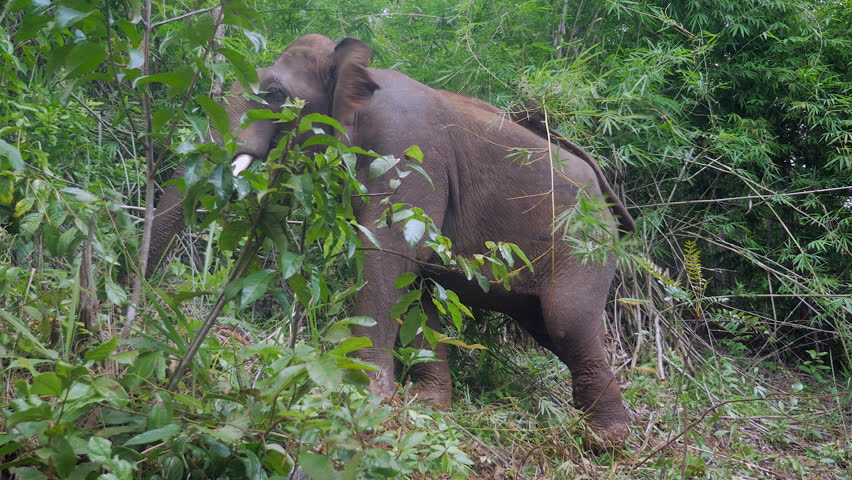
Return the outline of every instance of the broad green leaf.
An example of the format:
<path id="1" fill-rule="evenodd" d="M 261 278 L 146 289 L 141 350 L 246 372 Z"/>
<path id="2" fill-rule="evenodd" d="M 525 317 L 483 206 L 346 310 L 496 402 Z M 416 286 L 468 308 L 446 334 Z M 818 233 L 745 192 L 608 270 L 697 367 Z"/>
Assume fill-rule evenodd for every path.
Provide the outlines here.
<path id="1" fill-rule="evenodd" d="M 348 317 L 335 323 L 335 326 L 340 325 L 356 325 L 360 326 L 369 327 L 376 325 L 376 321 L 370 317 L 362 316 L 355 316 L 351 317 Z"/>
<path id="2" fill-rule="evenodd" d="M 279 256 L 279 260 L 282 277 L 285 281 L 300 270 L 304 256 L 293 252 L 284 252 Z"/>
<path id="3" fill-rule="evenodd" d="M 218 52 L 228 59 L 232 66 L 235 74 L 242 87 L 248 91 L 255 94 L 259 94 L 259 81 L 257 71 L 245 58 L 243 55 L 229 48 L 220 48 Z"/>
<path id="4" fill-rule="evenodd" d="M 128 69 L 141 69 L 144 64 L 144 56 L 142 50 L 134 48 L 130 48 L 128 52 L 129 56 Z"/>
<path id="5" fill-rule="evenodd" d="M 77 201 L 84 203 L 88 203 L 93 202 L 99 199 L 92 193 L 77 187 L 68 187 L 61 190 L 64 192 L 73 195 Z"/>
<path id="6" fill-rule="evenodd" d="M 133 437 L 126 442 L 125 442 L 124 446 L 142 445 L 146 444 L 164 442 L 174 437 L 182 430 L 178 424 L 173 423 L 157 429 L 147 431 Z"/>
<path id="7" fill-rule="evenodd" d="M 376 236 L 366 227 L 362 225 L 356 223 L 355 225 L 358 229 L 370 242 L 375 248 L 380 249 L 382 248 Z"/>
<path id="8" fill-rule="evenodd" d="M 230 420 L 221 428 L 209 431 L 209 434 L 227 444 L 233 444 L 245 436 L 249 432 L 250 418 L 244 414 L 236 416 Z"/>
<path id="9" fill-rule="evenodd" d="M 10 176 L 0 176 L 0 205 L 10 206 L 14 201 L 14 179 Z"/>
<path id="10" fill-rule="evenodd" d="M 96 11 L 95 9 L 87 12 L 82 12 L 66 6 L 61 5 L 57 8 L 55 21 L 57 29 L 64 29 L 87 17 Z"/>
<path id="11" fill-rule="evenodd" d="M 107 57 L 107 53 L 100 44 L 91 42 L 81 42 L 72 49 L 65 62 L 66 75 L 66 79 L 80 78 L 94 71 Z"/>
<path id="12" fill-rule="evenodd" d="M 413 145 L 404 152 L 405 156 L 409 157 L 415 160 L 419 163 L 423 163 L 424 155 L 421 149 L 417 145 Z"/>
<path id="13" fill-rule="evenodd" d="M 118 338 L 114 336 L 96 347 L 90 350 L 85 353 L 85 359 L 88 361 L 99 361 L 108 358 L 111 353 L 118 347 Z"/>
<path id="14" fill-rule="evenodd" d="M 16 480 L 46 480 L 49 478 L 35 468 L 29 467 L 15 467 L 10 470 Z"/>
<path id="15" fill-rule="evenodd" d="M 342 134 L 346 136 L 346 131 L 338 121 L 331 117 L 317 113 L 313 113 L 304 116 L 299 123 L 299 129 L 300 133 L 305 133 L 312 130 L 314 123 L 322 123 L 330 126 Z"/>
<path id="16" fill-rule="evenodd" d="M 265 269 L 260 271 L 255 272 L 244 278 L 242 284 L 242 294 L 240 300 L 240 307 L 248 306 L 262 296 L 266 291 L 275 274 L 274 270 Z"/>
<path id="17" fill-rule="evenodd" d="M 430 185 L 434 191 L 434 184 L 431 178 L 428 174 L 420 165 L 410 163 L 406 165 L 406 167 L 413 169 L 426 179 L 430 184 Z"/>
<path id="18" fill-rule="evenodd" d="M 422 295 L 422 291 L 419 289 L 411 289 L 399 298 L 392 308 L 390 314 L 393 319 L 400 318 L 409 308 L 411 304 L 419 299 Z"/>
<path id="19" fill-rule="evenodd" d="M 105 288 L 107 295 L 109 299 L 114 305 L 118 306 L 122 306 L 126 303 L 127 299 L 127 292 L 120 286 L 111 279 L 108 276 L 105 280 Z"/>
<path id="20" fill-rule="evenodd" d="M 162 83 L 173 87 L 176 91 L 181 93 L 186 91 L 190 86 L 195 73 L 187 67 L 183 67 L 172 71 L 165 72 L 139 77 L 133 83 L 134 88 L 150 83 Z"/>
<path id="21" fill-rule="evenodd" d="M 382 175 L 394 167 L 399 161 L 399 159 L 393 156 L 381 156 L 372 161 L 369 167 L 369 178 L 373 179 Z"/>
<path id="22" fill-rule="evenodd" d="M 372 346 L 373 342 L 367 337 L 350 337 L 341 342 L 338 346 L 331 350 L 331 353 L 339 355 L 346 355 L 354 351 Z"/>
<path id="23" fill-rule="evenodd" d="M 490 288 L 490 283 L 488 279 L 481 273 L 477 269 L 472 272 L 480 287 L 485 293 L 489 292 Z"/>
<path id="24" fill-rule="evenodd" d="M 414 282 L 417 278 L 417 274 L 411 272 L 407 272 L 397 278 L 395 282 L 395 287 L 399 289 L 400 288 L 404 288 L 408 286 Z"/>
<path id="25" fill-rule="evenodd" d="M 36 375 L 32 382 L 32 385 L 30 389 L 31 393 L 42 396 L 48 396 L 57 397 L 61 395 L 64 390 L 64 381 L 53 372 L 45 372 L 38 375 Z"/>
<path id="26" fill-rule="evenodd" d="M 27 197 L 18 201 L 15 206 L 14 217 L 20 217 L 30 211 L 35 203 L 36 197 Z"/>
<path id="27" fill-rule="evenodd" d="M 66 478 L 74 468 L 77 462 L 76 457 L 72 448 L 65 436 L 59 435 L 51 439 L 51 453 L 53 466 L 61 478 Z"/>
<path id="28" fill-rule="evenodd" d="M 225 135 L 230 129 L 229 119 L 223 106 L 219 103 L 206 96 L 197 96 L 196 100 L 202 107 L 214 128 L 220 135 Z"/>
<path id="29" fill-rule="evenodd" d="M 21 154 L 17 148 L 1 139 L 0 140 L 0 170 L 10 170 L 16 173 L 22 173 L 23 171 L 24 163 Z"/>
<path id="30" fill-rule="evenodd" d="M 94 436 L 89 439 L 87 447 L 87 453 L 91 460 L 95 462 L 100 462 L 102 463 L 110 460 L 112 452 L 112 444 L 108 439 Z"/>
<path id="31" fill-rule="evenodd" d="M 341 474 L 334 469 L 330 459 L 325 455 L 310 453 L 303 453 L 299 455 L 299 463 L 307 475 L 313 480 L 340 480 Z"/>
<path id="32" fill-rule="evenodd" d="M 400 345 L 407 346 L 415 337 L 421 326 L 425 323 L 426 317 L 419 309 L 411 309 L 405 316 L 399 331 Z"/>
<path id="33" fill-rule="evenodd" d="M 426 229 L 426 224 L 421 220 L 415 218 L 407 219 L 403 227 L 403 234 L 406 241 L 410 247 L 414 247 L 417 244 L 424 234 Z"/>
<path id="34" fill-rule="evenodd" d="M 48 420 L 52 418 L 53 410 L 48 403 L 43 403 L 34 407 L 30 407 L 13 413 L 7 417 L 7 424 L 8 428 L 12 428 L 22 423 L 35 421 Z"/>
<path id="35" fill-rule="evenodd" d="M 312 381 L 321 386 L 329 390 L 336 391 L 340 386 L 342 379 L 343 371 L 337 366 L 337 362 L 328 357 L 323 357 L 315 361 L 307 363 L 307 372 Z"/>

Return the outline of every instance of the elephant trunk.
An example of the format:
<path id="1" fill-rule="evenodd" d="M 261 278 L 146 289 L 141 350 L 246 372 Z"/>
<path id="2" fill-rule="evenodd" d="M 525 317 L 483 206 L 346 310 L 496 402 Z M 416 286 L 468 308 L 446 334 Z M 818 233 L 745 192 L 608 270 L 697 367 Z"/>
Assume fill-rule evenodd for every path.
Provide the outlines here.
<path id="1" fill-rule="evenodd" d="M 248 110 L 269 108 L 256 101 L 243 98 L 243 90 L 239 82 L 235 82 L 230 89 L 223 103 L 228 116 L 231 130 L 236 133 L 236 139 L 239 145 L 232 163 L 234 177 L 248 168 L 253 160 L 259 158 L 264 158 L 267 154 L 277 131 L 275 123 L 269 119 L 257 120 L 243 129 L 240 128 L 243 116 Z"/>
<path id="2" fill-rule="evenodd" d="M 185 224 L 183 212 L 183 198 L 177 186 L 173 184 L 166 187 L 163 194 L 158 203 L 152 226 L 151 241 L 146 271 L 144 273 L 146 278 L 151 276 L 168 252 L 171 243 L 174 236 L 185 228 Z M 184 171 L 184 165 L 180 164 L 175 170 L 171 178 L 175 179 L 183 177 Z"/>

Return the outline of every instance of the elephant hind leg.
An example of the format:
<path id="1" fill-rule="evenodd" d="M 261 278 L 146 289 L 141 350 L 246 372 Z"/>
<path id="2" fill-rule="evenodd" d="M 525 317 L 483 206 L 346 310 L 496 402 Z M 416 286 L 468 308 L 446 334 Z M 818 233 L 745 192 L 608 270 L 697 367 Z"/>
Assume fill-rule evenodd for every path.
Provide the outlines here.
<path id="1" fill-rule="evenodd" d="M 545 326 L 550 342 L 550 348 L 570 369 L 572 376 L 575 407 L 588 414 L 588 424 L 600 439 L 602 446 L 620 445 L 629 434 L 627 413 L 623 405 L 621 393 L 606 356 L 604 345 L 602 316 L 612 275 L 612 268 L 598 269 L 591 267 L 569 275 L 556 273 L 551 281 L 544 282 L 541 304 Z"/>

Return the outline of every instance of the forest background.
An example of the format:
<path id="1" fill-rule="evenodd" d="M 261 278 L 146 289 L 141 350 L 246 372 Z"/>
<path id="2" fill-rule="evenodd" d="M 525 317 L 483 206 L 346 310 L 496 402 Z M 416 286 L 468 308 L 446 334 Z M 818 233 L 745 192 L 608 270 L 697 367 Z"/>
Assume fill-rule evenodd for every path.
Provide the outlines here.
<path id="1" fill-rule="evenodd" d="M 682 1 L 673 3 L 623 0 L 441 1 L 91 1 L 10 0 L 0 10 L 0 372 L 0 477 L 49 478 L 469 478 L 849 478 L 852 317 L 852 92 L 852 5 L 847 1 Z M 346 317 L 357 285 L 358 244 L 344 187 L 353 182 L 341 162 L 347 152 L 333 141 L 322 160 L 294 151 L 274 194 L 229 178 L 225 150 L 208 141 L 208 126 L 224 122 L 214 102 L 234 79 L 251 84 L 254 67 L 268 65 L 293 38 L 312 32 L 362 39 L 373 47 L 373 66 L 399 70 L 428 85 L 478 97 L 508 110 L 536 104 L 558 130 L 596 156 L 638 223 L 637 231 L 624 253 L 606 317 L 612 363 L 618 374 L 635 429 L 624 449 L 594 454 L 583 447 L 581 415 L 570 407 L 570 377 L 563 366 L 499 316 L 477 311 L 449 323 L 457 407 L 448 415 L 413 403 L 402 388 L 402 407 L 389 408 L 363 393 L 364 373 L 345 355 L 364 344 L 347 336 L 347 326 L 364 319 Z M 147 282 L 137 275 L 158 189 L 183 162 L 188 173 L 180 183 L 200 204 L 186 206 L 193 227 L 176 247 L 179 254 Z M 183 379 L 172 374 L 195 336 L 202 340 Z M 427 358 L 414 348 L 399 349 L 403 370 Z M 257 226 L 286 225 L 279 237 Z M 246 242 L 261 235 L 268 240 L 249 250 Z"/>

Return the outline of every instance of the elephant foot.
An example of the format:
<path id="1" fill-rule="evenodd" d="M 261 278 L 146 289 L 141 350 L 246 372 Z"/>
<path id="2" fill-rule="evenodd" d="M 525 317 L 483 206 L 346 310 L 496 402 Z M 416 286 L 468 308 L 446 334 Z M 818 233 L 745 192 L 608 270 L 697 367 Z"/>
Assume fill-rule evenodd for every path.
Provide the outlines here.
<path id="1" fill-rule="evenodd" d="M 630 432 L 628 423 L 613 423 L 599 424 L 589 421 L 588 423 L 591 433 L 585 436 L 584 446 L 591 451 L 596 452 L 600 452 L 612 450 L 621 447 L 627 438 Z"/>
<path id="2" fill-rule="evenodd" d="M 397 393 L 397 389 L 392 372 L 383 368 L 371 375 L 372 376 L 370 384 L 368 388 L 368 392 L 382 397 L 389 401 L 393 400 Z"/>
<path id="3" fill-rule="evenodd" d="M 434 408 L 440 410 L 450 410 L 452 405 L 452 397 L 450 389 L 447 388 L 433 387 L 426 385 L 419 385 L 411 389 L 410 396 L 428 404 Z"/>

